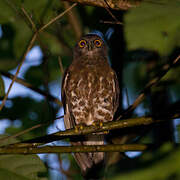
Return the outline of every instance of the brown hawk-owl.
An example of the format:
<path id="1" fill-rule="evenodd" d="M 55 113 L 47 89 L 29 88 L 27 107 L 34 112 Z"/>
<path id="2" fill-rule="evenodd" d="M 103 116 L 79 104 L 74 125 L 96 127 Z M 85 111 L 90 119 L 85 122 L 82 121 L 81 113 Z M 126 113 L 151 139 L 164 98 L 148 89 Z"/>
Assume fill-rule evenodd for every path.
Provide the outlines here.
<path id="1" fill-rule="evenodd" d="M 67 69 L 64 75 L 62 85 L 62 98 L 64 109 L 64 121 L 66 129 L 74 128 L 77 125 L 82 125 L 80 124 L 88 125 L 97 124 L 101 122 L 105 122 L 112 121 L 118 106 L 119 90 L 117 78 L 115 72 L 111 68 L 108 63 L 108 58 L 107 47 L 104 41 L 97 35 L 93 34 L 89 34 L 82 37 L 75 47 L 73 53 L 73 60 L 71 65 Z M 74 153 L 75 158 L 81 169 L 84 174 L 95 165 L 99 163 L 104 160 L 105 153 L 101 152 L 97 152 L 93 153 Z M 87 135 L 85 140 L 81 142 L 75 142 L 71 144 L 75 145 L 104 145 L 104 136 L 101 134 L 93 134 L 91 135 Z"/>

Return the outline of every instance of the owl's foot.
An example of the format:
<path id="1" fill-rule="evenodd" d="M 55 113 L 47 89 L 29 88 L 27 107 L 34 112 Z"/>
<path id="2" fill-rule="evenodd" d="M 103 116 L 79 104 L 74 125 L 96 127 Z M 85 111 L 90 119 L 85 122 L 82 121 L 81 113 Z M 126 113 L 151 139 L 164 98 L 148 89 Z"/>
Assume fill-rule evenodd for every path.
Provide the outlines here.
<path id="1" fill-rule="evenodd" d="M 93 122 L 93 124 L 92 125 L 95 126 L 96 129 L 98 127 L 98 128 L 101 128 L 103 126 L 103 121 Z M 98 134 L 109 134 L 109 130 L 103 131 L 98 133 Z M 97 133 L 96 134 L 97 134 Z"/>
<path id="2" fill-rule="evenodd" d="M 103 125 L 103 121 L 99 121 L 97 122 L 93 122 L 92 124 L 93 126 L 101 128 Z"/>
<path id="3" fill-rule="evenodd" d="M 75 131 L 76 133 L 84 129 L 84 128 L 83 124 L 80 124 L 75 126 Z"/>

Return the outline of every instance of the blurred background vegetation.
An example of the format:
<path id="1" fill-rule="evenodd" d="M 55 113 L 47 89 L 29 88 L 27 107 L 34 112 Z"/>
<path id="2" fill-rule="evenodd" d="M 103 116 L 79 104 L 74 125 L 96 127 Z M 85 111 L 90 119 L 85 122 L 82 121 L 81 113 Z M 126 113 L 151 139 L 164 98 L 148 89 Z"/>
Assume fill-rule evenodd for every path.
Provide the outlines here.
<path id="1" fill-rule="evenodd" d="M 6 102 L 0 113 L 0 125 L 2 138 L 6 135 L 12 135 L 39 124 L 46 124 L 42 127 L 26 133 L 11 141 L 24 140 L 33 138 L 64 129 L 62 119 L 55 120 L 57 117 L 63 114 L 61 105 L 56 101 L 60 98 L 60 90 L 62 73 L 59 67 L 58 59 L 60 56 L 65 69 L 70 63 L 72 59 L 72 49 L 75 44 L 82 34 L 86 34 L 94 30 L 98 30 L 105 34 L 110 27 L 115 31 L 108 42 L 112 66 L 117 72 L 120 84 L 121 94 L 119 113 L 128 107 L 127 96 L 127 91 L 130 105 L 131 105 L 150 79 L 155 77 L 157 73 L 161 70 L 162 65 L 174 60 L 180 53 L 180 0 L 168 1 L 169 0 L 149 1 L 144 0 L 138 7 L 134 7 L 125 11 L 110 10 L 119 22 L 123 22 L 123 25 L 110 23 L 109 24 L 104 21 L 115 21 L 106 8 L 78 5 L 67 14 L 46 28 L 44 31 L 40 32 L 21 69 L 18 77 L 31 85 L 33 90 L 14 84 Z M 179 122 L 176 118 L 175 120 L 146 128 L 138 139 L 138 143 L 153 143 L 153 150 L 143 153 L 126 153 L 127 157 L 122 159 L 119 153 L 114 153 L 104 174 L 106 179 L 118 180 L 119 179 L 124 180 L 128 179 L 137 180 L 180 180 L 180 150 L 178 146 L 179 138 Z M 23 7 L 38 29 L 69 7 L 72 4 L 59 0 L 40 0 L 36 1 L 20 0 L 13 1 L 7 0 L 0 0 L 0 99 L 2 100 L 8 88 L 10 75 L 15 73 L 20 62 L 33 34 L 33 29 L 29 21 L 23 12 L 22 7 Z M 75 162 L 71 154 L 48 155 L 44 154 L 39 157 L 35 155 L 31 156 L 10 155 L 6 156 L 0 156 L 0 179 L 81 179 L 80 171 Z M 176 111 L 179 112 L 180 108 L 180 68 L 178 65 L 167 73 L 158 85 L 150 89 L 146 96 L 145 101 L 137 107 L 135 111 L 127 115 L 127 117 L 150 116 L 156 119 L 157 118 L 167 119 L 167 113 L 172 114 Z M 67 142 L 61 141 L 56 144 L 67 144 Z M 38 91 L 36 89 L 41 89 L 44 93 Z"/>

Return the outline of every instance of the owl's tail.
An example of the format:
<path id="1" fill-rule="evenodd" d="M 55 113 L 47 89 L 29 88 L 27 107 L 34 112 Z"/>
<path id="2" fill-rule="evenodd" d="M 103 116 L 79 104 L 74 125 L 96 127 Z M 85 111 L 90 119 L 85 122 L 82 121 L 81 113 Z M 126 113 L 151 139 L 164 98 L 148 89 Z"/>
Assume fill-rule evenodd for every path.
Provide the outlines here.
<path id="1" fill-rule="evenodd" d="M 98 179 L 94 176 L 98 175 L 98 170 L 101 169 L 103 164 L 104 164 L 105 154 L 104 152 L 95 152 L 93 153 L 74 153 L 74 156 L 76 161 L 81 169 L 82 173 L 85 177 L 86 179 L 90 178 L 91 179 Z M 99 133 L 98 134 L 88 135 L 86 135 L 85 140 L 78 142 L 80 141 L 75 142 L 71 142 L 71 144 L 75 146 L 82 145 L 103 145 L 104 143 L 104 135 Z M 67 105 L 66 109 L 67 111 L 65 115 L 64 116 L 64 120 L 66 129 L 69 129 L 73 127 L 72 121 L 73 123 L 73 121 L 69 115 L 69 110 Z"/>
<path id="2" fill-rule="evenodd" d="M 94 172 L 97 171 L 99 166 L 101 166 L 102 169 L 103 162 L 105 158 L 105 153 L 103 152 L 95 152 L 91 153 L 76 153 L 74 154 L 76 162 L 77 162 L 81 169 L 83 175 L 89 177 L 93 176 L 99 174 Z M 104 143 L 104 135 L 94 134 L 92 135 L 88 135 L 87 137 L 87 141 L 79 142 L 74 142 L 73 145 L 103 145 Z M 92 172 L 94 173 L 91 173 Z"/>

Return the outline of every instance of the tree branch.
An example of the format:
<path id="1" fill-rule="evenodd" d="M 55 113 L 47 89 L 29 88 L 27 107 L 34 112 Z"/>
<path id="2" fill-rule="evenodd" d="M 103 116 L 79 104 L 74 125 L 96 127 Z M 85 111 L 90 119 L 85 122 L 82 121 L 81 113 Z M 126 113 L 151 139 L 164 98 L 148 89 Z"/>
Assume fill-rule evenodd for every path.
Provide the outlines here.
<path id="1" fill-rule="evenodd" d="M 28 14 L 26 10 L 22 7 L 21 9 L 24 14 L 30 23 L 34 32 L 36 32 L 37 31 L 36 26 L 29 15 Z"/>
<path id="2" fill-rule="evenodd" d="M 4 97 L 2 102 L 0 106 L 0 112 L 4 106 L 5 103 L 8 97 L 10 91 L 17 77 L 17 75 L 18 75 L 23 63 L 24 63 L 26 56 L 29 51 L 32 47 L 36 39 L 37 33 L 33 34 L 31 38 L 29 44 L 28 42 L 28 46 L 24 53 L 21 61 L 13 78 L 11 83 L 5 96 Z"/>
<path id="3" fill-rule="evenodd" d="M 2 143 L 11 138 L 15 138 L 24 134 L 38 128 L 43 126 L 45 124 L 38 124 L 34 126 L 27 129 L 21 131 L 17 133 L 10 136 L 5 136 L 7 137 L 0 138 L 0 143 Z"/>
<path id="4" fill-rule="evenodd" d="M 134 118 L 116 121 L 111 122 L 107 122 L 102 125 L 104 126 L 93 126 L 95 125 L 87 126 L 82 127 L 84 128 L 79 128 L 77 127 L 73 129 L 69 129 L 64 131 L 60 131 L 56 133 L 51 134 L 44 136 L 32 139 L 18 143 L 12 144 L 9 146 L 16 147 L 33 147 L 41 145 L 58 140 L 69 138 L 74 140 L 80 136 L 87 135 L 85 134 L 90 134 L 100 132 L 104 132 L 104 134 L 108 134 L 110 130 L 120 129 L 138 126 L 151 125 L 149 124 L 163 122 L 166 120 L 155 120 L 155 121 L 150 117 L 141 117 L 139 118 Z M 175 118 L 174 116 L 170 118 L 172 119 L 180 117 L 180 114 L 175 114 Z"/>
<path id="5" fill-rule="evenodd" d="M 38 33 L 42 32 L 43 30 L 53 23 L 59 19 L 63 16 L 74 7 L 78 4 L 76 3 L 74 3 L 74 4 L 63 12 L 61 13 L 57 16 L 51 20 L 46 24 L 43 26 L 33 34 L 27 47 L 25 50 L 24 55 L 23 53 L 22 59 L 12 80 L 12 81 L 5 96 L 4 97 L 0 106 L 0 112 L 4 106 L 9 94 L 12 87 L 16 79 L 23 64 L 25 60 L 27 54 L 30 50 L 34 44 L 34 43 L 36 40 Z M 31 22 L 27 15 L 28 14 L 25 14 L 29 22 L 34 24 L 35 23 Z M 24 13 L 26 13 L 25 11 Z M 34 28 L 36 28 L 35 26 Z"/>
<path id="6" fill-rule="evenodd" d="M 120 119 L 126 115 L 128 113 L 133 111 L 144 99 L 146 94 L 149 90 L 152 87 L 158 84 L 159 82 L 170 69 L 177 64 L 180 58 L 180 54 L 174 61 L 168 64 L 163 65 L 161 69 L 158 73 L 157 76 L 152 79 L 147 83 L 145 87 L 142 91 L 141 93 L 136 99 L 133 104 L 126 109 L 118 119 Z"/>
<path id="7" fill-rule="evenodd" d="M 63 12 L 61 13 L 57 16 L 51 20 L 46 24 L 39 29 L 38 32 L 41 32 L 42 31 L 50 25 L 52 24 L 63 16 L 67 13 L 74 7 L 78 4 L 76 3 L 75 3 L 72 5 L 67 9 Z"/>
<path id="8" fill-rule="evenodd" d="M 111 9 L 118 10 L 128 10 L 130 8 L 135 7 L 140 4 L 141 0 L 106 0 Z M 104 2 L 104 0 L 64 0 L 66 1 L 80 3 L 80 4 L 94 6 L 101 7 L 105 8 L 106 6 Z"/>
<path id="9" fill-rule="evenodd" d="M 62 106 L 62 105 L 61 101 L 50 94 L 47 93 L 47 92 L 33 86 L 31 84 L 20 78 L 16 78 L 15 81 L 20 84 L 40 94 L 48 98 L 49 100 L 54 102 L 60 106 Z M 14 77 L 14 75 L 13 75 L 8 72 L 0 71 L 0 75 L 1 73 L 2 75 L 11 79 L 15 78 Z"/>
<path id="10" fill-rule="evenodd" d="M 0 154 L 30 154 L 53 153 L 67 153 L 86 152 L 116 152 L 135 151 L 142 151 L 147 150 L 148 146 L 144 144 L 123 144 L 121 145 L 104 145 L 82 146 L 53 146 L 35 147 L 15 147 L 13 148 L 8 146 L 6 147 L 0 147 Z"/>
<path id="11" fill-rule="evenodd" d="M 73 9 L 67 13 L 68 19 L 68 20 L 74 31 L 76 38 L 76 40 L 80 40 L 79 39 L 82 35 L 82 30 L 81 26 L 80 21 L 77 16 L 76 11 L 75 13 L 74 9 Z M 66 10 L 67 9 L 71 6 L 70 5 L 69 2 L 63 2 L 63 4 Z"/>

